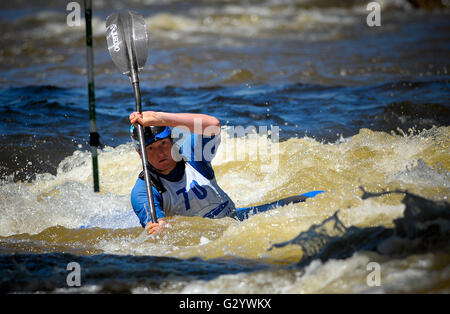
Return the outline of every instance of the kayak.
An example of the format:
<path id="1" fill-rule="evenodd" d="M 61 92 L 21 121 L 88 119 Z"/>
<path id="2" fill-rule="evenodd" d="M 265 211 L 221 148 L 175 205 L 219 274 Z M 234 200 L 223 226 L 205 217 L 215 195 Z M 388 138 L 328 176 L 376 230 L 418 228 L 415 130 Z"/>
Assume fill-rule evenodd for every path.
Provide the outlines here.
<path id="1" fill-rule="evenodd" d="M 246 219 L 255 214 L 273 209 L 290 204 L 302 202 L 306 201 L 306 199 L 311 198 L 325 191 L 311 191 L 306 193 L 285 198 L 279 200 L 264 204 L 255 206 L 248 207 L 236 208 L 236 211 L 233 217 L 241 221 Z"/>
<path id="2" fill-rule="evenodd" d="M 238 220 L 242 221 L 256 214 L 280 207 L 290 204 L 302 202 L 306 201 L 306 199 L 313 197 L 324 192 L 322 191 L 311 191 L 306 193 L 285 198 L 279 200 L 264 204 L 254 206 L 237 208 L 235 212 L 231 217 Z M 124 216 L 122 212 L 116 216 L 107 218 L 103 217 L 96 219 L 85 225 L 79 226 L 80 229 L 97 227 L 112 228 L 124 228 L 121 225 L 112 227 L 110 222 L 115 221 L 121 222 L 133 220 L 129 217 L 135 217 L 134 212 L 130 211 Z"/>

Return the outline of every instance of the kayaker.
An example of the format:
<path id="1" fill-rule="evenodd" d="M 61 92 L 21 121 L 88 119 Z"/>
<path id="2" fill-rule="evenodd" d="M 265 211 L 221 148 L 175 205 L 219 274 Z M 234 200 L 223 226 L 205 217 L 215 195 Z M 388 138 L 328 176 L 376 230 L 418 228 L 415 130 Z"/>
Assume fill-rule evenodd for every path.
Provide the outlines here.
<path id="1" fill-rule="evenodd" d="M 140 174 L 131 192 L 131 200 L 132 206 L 142 226 L 147 229 L 148 234 L 160 233 L 167 223 L 166 216 L 171 215 L 198 216 L 212 218 L 219 218 L 234 215 L 235 206 L 233 202 L 217 183 L 211 163 L 220 143 L 220 121 L 213 116 L 202 114 L 157 112 L 153 111 L 146 111 L 141 114 L 137 112 L 131 113 L 129 117 L 131 124 L 130 131 L 137 150 L 140 156 L 136 122 L 144 126 L 145 144 L 148 157 L 156 214 L 158 222 L 151 222 L 145 182 L 143 173 Z"/>

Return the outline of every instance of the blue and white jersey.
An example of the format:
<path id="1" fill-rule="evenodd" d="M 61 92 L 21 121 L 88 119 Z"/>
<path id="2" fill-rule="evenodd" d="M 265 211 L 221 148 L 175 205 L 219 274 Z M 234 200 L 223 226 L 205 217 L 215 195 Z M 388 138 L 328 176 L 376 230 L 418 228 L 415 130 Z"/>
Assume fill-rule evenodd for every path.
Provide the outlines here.
<path id="1" fill-rule="evenodd" d="M 175 141 L 180 147 L 180 151 L 185 161 L 178 162 L 175 168 L 167 175 L 158 175 L 164 189 L 161 194 L 155 186 L 152 187 L 157 218 L 174 215 L 193 216 L 200 216 L 210 218 L 220 218 L 232 215 L 235 211 L 235 206 L 233 202 L 223 190 L 218 185 L 211 165 L 211 161 L 215 154 L 220 143 L 220 135 L 209 137 L 191 133 L 185 133 L 181 141 Z M 142 226 L 145 227 L 147 223 L 151 221 L 145 183 L 144 179 L 138 178 L 134 187 L 131 193 L 131 202 L 134 210 L 139 219 Z M 155 178 L 155 173 L 150 173 Z"/>

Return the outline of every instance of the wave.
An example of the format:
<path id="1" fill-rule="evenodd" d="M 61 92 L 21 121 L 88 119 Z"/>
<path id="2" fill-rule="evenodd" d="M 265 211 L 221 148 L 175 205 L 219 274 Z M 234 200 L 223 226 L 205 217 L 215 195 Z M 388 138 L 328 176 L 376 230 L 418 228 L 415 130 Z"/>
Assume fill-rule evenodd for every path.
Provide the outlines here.
<path id="1" fill-rule="evenodd" d="M 77 293 L 139 293 L 144 286 L 152 287 L 143 289 L 144 292 L 155 293 L 164 289 L 176 291 L 178 287 L 190 281 L 201 280 L 210 280 L 226 273 L 230 274 L 247 272 L 267 268 L 267 265 L 257 262 L 221 259 L 223 260 L 205 261 L 198 259 L 182 259 L 153 256 L 122 256 L 103 254 L 92 256 L 80 256 L 73 253 L 48 253 L 39 255 L 40 261 L 36 264 L 36 254 L 28 254 L 0 255 L 0 262 L 2 266 L 0 270 L 0 293 L 26 292 L 57 293 L 74 292 L 66 285 L 67 273 L 66 269 L 62 267 L 60 272 L 57 268 L 61 265 L 67 265 L 75 261 L 83 268 L 82 286 L 75 288 Z M 17 273 L 21 274 L 21 279 L 17 280 Z M 169 278 L 169 283 L 165 281 Z"/>
<path id="2" fill-rule="evenodd" d="M 152 88 L 142 87 L 143 101 L 148 109 L 165 111 L 169 107 L 178 112 L 198 112 L 200 103 L 203 110 L 221 119 L 223 125 L 231 127 L 236 125 L 262 127 L 278 126 L 280 130 L 280 140 L 284 141 L 293 138 L 300 138 L 307 135 L 321 141 L 333 142 L 342 137 L 351 137 L 365 127 L 375 131 L 393 132 L 400 135 L 437 127 L 450 125 L 450 112 L 445 101 L 447 80 L 409 81 L 384 83 L 380 85 L 358 87 L 332 86 L 313 84 L 298 84 L 243 87 L 232 87 L 222 85 L 187 88 L 172 87 Z M 88 149 L 88 114 L 87 93 L 85 88 L 65 88 L 55 85 L 31 85 L 20 87 L 9 87 L 0 91 L 0 119 L 2 123 L 0 139 L 0 177 L 14 176 L 14 180 L 33 180 L 36 174 L 49 172 L 55 174 L 62 159 L 77 150 Z M 129 141 L 127 116 L 133 109 L 133 100 L 129 86 L 97 88 L 96 107 L 101 146 L 116 146 Z M 392 93 L 398 94 L 394 103 L 389 97 Z M 418 101 L 416 95 L 430 91 Z"/>
<path id="3" fill-rule="evenodd" d="M 230 218 L 216 219 L 174 216 L 169 218 L 167 232 L 155 237 L 145 235 L 131 208 L 129 193 L 140 170 L 139 159 L 131 143 L 99 150 L 100 193 L 93 193 L 90 153 L 77 150 L 60 163 L 56 175 L 42 174 L 30 182 L 1 181 L 0 194 L 0 238 L 2 259 L 7 266 L 16 257 L 33 264 L 37 257 L 46 261 L 40 264 L 44 270 L 55 258 L 64 261 L 76 255 L 84 269 L 98 269 L 92 262 L 103 261 L 122 266 L 122 272 L 116 276 L 99 268 L 97 281 L 87 278 L 83 291 L 113 291 L 115 283 L 126 291 L 149 291 L 146 283 L 130 278 L 126 283 L 119 278 L 143 262 L 166 263 L 169 268 L 180 259 L 196 269 L 198 277 L 178 277 L 177 285 L 168 279 L 150 291 L 189 293 L 253 293 L 346 292 L 374 291 L 365 284 L 366 264 L 373 260 L 380 263 L 384 273 L 382 291 L 440 291 L 448 255 L 448 225 L 449 165 L 447 144 L 450 132 L 450 127 L 440 127 L 416 133 L 399 135 L 362 129 L 354 136 L 327 143 L 307 137 L 293 138 L 279 143 L 278 153 L 270 143 L 268 135 L 236 137 L 222 131 L 222 143 L 213 162 L 218 182 L 238 206 L 256 205 L 311 190 L 327 191 L 301 204 L 293 204 L 255 215 L 240 223 Z M 32 273 L 26 273 L 26 278 L 34 278 L 38 291 L 54 291 L 61 284 L 40 285 L 47 280 Z M 2 289 L 9 291 L 30 291 L 31 286 L 12 283 L 9 279 L 2 281 Z M 231 268 L 219 273 L 210 269 L 218 259 L 229 261 Z M 404 284 L 416 277 L 402 271 L 406 264 L 424 279 L 420 284 Z M 398 191 L 403 193 L 383 193 L 378 197 L 360 192 L 360 185 L 371 191 Z M 228 152 L 246 152 L 242 159 L 230 158 Z M 396 274 L 402 278 L 396 283 L 390 283 L 389 274 Z M 206 267 L 190 262 L 193 258 Z M 295 245 L 297 236 L 303 246 Z M 250 265 L 245 271 L 238 265 Z M 274 247 L 278 243 L 294 244 Z M 13 275 L 18 270 L 8 268 Z M 348 284 L 343 289 L 342 280 Z"/>
<path id="4" fill-rule="evenodd" d="M 446 106 L 441 104 L 427 103 L 414 103 L 410 101 L 405 101 L 403 102 L 396 102 L 388 104 L 383 110 L 382 114 L 378 114 L 373 117 L 378 123 L 383 130 L 396 130 L 400 129 L 405 131 L 414 128 L 419 130 L 424 129 L 428 129 L 434 126 L 445 126 L 450 125 L 450 109 Z"/>
<path id="5" fill-rule="evenodd" d="M 394 135 L 362 129 L 359 134 L 331 143 L 324 143 L 307 137 L 290 139 L 276 144 L 271 142 L 270 133 L 238 137 L 224 128 L 221 144 L 213 164 L 219 183 L 239 207 L 266 202 L 311 190 L 328 190 L 330 198 L 319 197 L 311 203 L 318 215 L 321 211 L 317 204 L 322 203 L 328 212 L 346 200 L 352 205 L 356 187 L 366 182 L 369 186 L 390 184 L 401 188 L 410 187 L 427 195 L 442 196 L 448 188 L 448 175 L 445 169 L 449 169 L 445 143 L 448 139 L 449 127 L 441 127 L 409 135 Z M 38 233 L 52 226 L 60 225 L 70 229 L 88 225 L 103 228 L 129 228 L 137 225 L 131 211 L 128 195 L 139 171 L 139 159 L 130 142 L 113 148 L 109 146 L 99 150 L 100 182 L 102 193 L 96 194 L 92 192 L 92 169 L 90 152 L 77 150 L 59 164 L 56 174 L 39 174 L 30 182 L 2 182 L 2 207 L 6 213 L 1 218 L 1 235 L 11 235 L 21 233 Z M 294 206 L 292 214 L 301 208 Z M 341 193 L 348 194 L 340 201 Z M 242 169 L 246 170 L 246 175 L 242 177 Z M 415 176 L 415 180 L 408 179 Z"/>
<path id="6" fill-rule="evenodd" d="M 437 201 L 429 200 L 417 195 L 412 194 L 406 191 L 396 191 L 377 193 L 369 193 L 362 189 L 364 194 L 360 196 L 363 200 L 392 193 L 400 193 L 405 195 L 402 202 L 405 206 L 403 217 L 394 219 L 394 228 L 387 228 L 382 226 L 361 228 L 353 226 L 345 227 L 336 213 L 319 224 L 311 226 L 307 231 L 301 233 L 293 239 L 282 243 L 274 244 L 269 250 L 276 248 L 281 248 L 287 245 L 298 245 L 302 247 L 303 255 L 297 267 L 305 267 L 315 260 L 325 262 L 331 259 L 345 259 L 360 251 L 375 251 L 381 254 L 398 257 L 407 256 L 413 254 L 422 254 L 437 251 L 442 251 L 450 253 L 450 203 L 443 201 Z"/>
<path id="7" fill-rule="evenodd" d="M 168 1 L 157 6 L 132 1 L 127 5 L 122 2 L 105 5 L 101 2 L 94 8 L 93 25 L 93 37 L 104 39 L 105 33 L 104 17 L 111 13 L 111 8 L 117 7 L 117 10 L 127 8 L 138 11 L 146 17 L 146 23 L 151 35 L 163 35 L 173 39 L 183 39 L 183 34 L 190 33 L 217 34 L 249 37 L 254 36 L 265 37 L 270 34 L 279 36 L 287 32 L 310 32 L 314 30 L 355 24 L 360 22 L 360 16 L 367 15 L 366 4 L 359 1 L 263 1 L 241 3 L 241 1 L 229 2 L 216 1 L 212 3 L 194 2 L 180 8 L 178 2 Z M 75 27 L 67 24 L 67 17 L 68 11 L 58 2 L 39 5 L 41 10 L 32 14 L 23 16 L 18 15 L 12 23 L 4 23 L 5 30 L 2 34 L 4 40 L 11 39 L 10 29 L 17 35 L 33 39 L 43 38 L 69 46 L 80 42 L 84 37 L 84 18 L 81 14 L 80 25 Z M 402 10 L 408 10 L 412 7 L 407 1 L 398 0 L 380 2 L 383 11 Z"/>

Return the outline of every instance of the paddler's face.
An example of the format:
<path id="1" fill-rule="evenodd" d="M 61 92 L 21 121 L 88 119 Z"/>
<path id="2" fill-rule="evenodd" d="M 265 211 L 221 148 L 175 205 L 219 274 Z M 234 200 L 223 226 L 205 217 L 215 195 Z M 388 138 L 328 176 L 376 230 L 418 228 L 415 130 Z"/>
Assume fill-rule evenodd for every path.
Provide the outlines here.
<path id="1" fill-rule="evenodd" d="M 152 166 L 163 174 L 168 174 L 175 167 L 176 163 L 172 157 L 171 153 L 173 142 L 168 138 L 166 138 L 155 142 L 150 145 L 146 146 L 148 160 Z"/>

